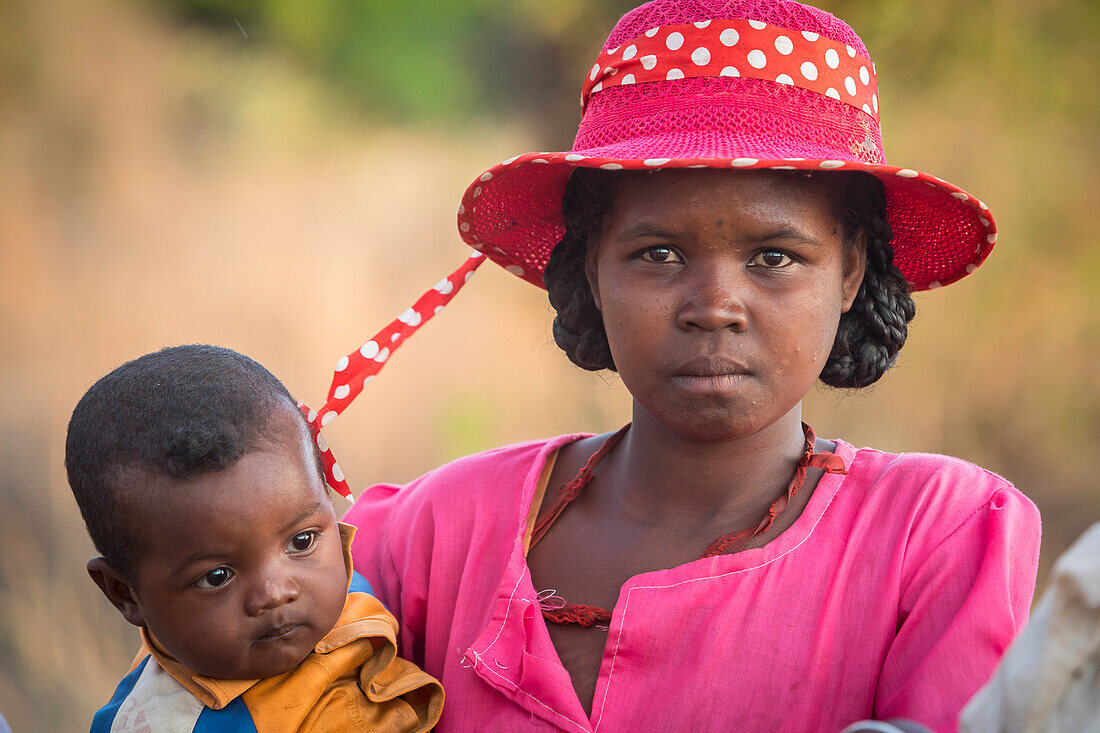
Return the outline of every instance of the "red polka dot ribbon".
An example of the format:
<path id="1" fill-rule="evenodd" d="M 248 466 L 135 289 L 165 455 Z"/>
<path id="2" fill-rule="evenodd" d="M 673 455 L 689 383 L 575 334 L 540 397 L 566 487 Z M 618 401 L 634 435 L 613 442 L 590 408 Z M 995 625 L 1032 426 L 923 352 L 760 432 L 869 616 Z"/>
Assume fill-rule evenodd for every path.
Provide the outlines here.
<path id="1" fill-rule="evenodd" d="M 878 119 L 877 82 L 873 63 L 853 47 L 808 31 L 796 31 L 754 20 L 708 20 L 690 24 L 659 26 L 614 48 L 602 52 L 591 69 L 583 87 L 581 101 L 583 108 L 591 95 L 613 86 L 696 77 L 746 77 L 792 85 L 842 101 Z"/>
<path id="2" fill-rule="evenodd" d="M 304 403 L 298 403 L 323 458 L 326 482 L 333 491 L 350 500 L 351 491 L 328 445 L 320 431 L 344 411 L 381 369 L 390 357 L 408 337 L 439 312 L 460 290 L 484 261 L 483 254 L 474 251 L 461 266 L 426 292 L 409 308 L 355 351 L 339 359 L 335 366 L 327 400 L 320 410 L 312 410 Z"/>

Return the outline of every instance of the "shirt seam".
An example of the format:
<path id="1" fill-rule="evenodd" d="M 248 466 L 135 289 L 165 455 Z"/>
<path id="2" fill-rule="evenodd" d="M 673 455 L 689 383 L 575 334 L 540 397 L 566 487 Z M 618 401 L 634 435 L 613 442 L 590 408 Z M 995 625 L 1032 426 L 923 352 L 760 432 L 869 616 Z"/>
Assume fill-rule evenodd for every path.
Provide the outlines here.
<path id="1" fill-rule="evenodd" d="M 986 500 L 974 508 L 971 512 L 961 519 L 957 525 L 943 537 L 931 545 L 932 549 L 920 561 L 917 568 L 912 571 L 906 579 L 905 586 L 899 589 L 899 603 L 908 594 L 918 570 L 934 555 L 964 529 L 970 525 L 981 513 L 989 515 L 993 507 L 993 502 L 999 497 L 1007 493 L 1004 486 L 994 490 Z M 909 564 L 908 543 L 903 558 L 903 571 Z M 1001 479 L 1007 484 L 1007 480 Z"/>
<path id="2" fill-rule="evenodd" d="M 496 644 L 507 625 L 514 599 L 528 569 L 526 563 L 526 553 L 524 553 L 523 569 L 518 574 L 517 580 L 507 599 L 505 615 L 498 627 L 498 632 L 491 642 L 480 652 L 471 647 L 469 651 L 478 661 L 483 669 L 497 677 L 518 692 L 534 701 L 554 714 L 582 730 L 586 728 L 578 724 L 569 717 L 549 705 L 509 680 L 485 663 L 482 655 L 488 652 Z M 547 460 L 552 453 L 559 450 L 564 444 L 574 441 L 564 440 L 553 449 L 544 446 L 543 465 L 539 467 L 536 483 L 543 472 Z M 587 437 L 583 435 L 579 437 L 569 436 L 575 440 Z M 526 529 L 526 520 L 523 525 Z M 522 536 L 519 541 L 522 545 Z M 513 543 L 513 552 L 516 547 Z"/>
<path id="3" fill-rule="evenodd" d="M 497 634 L 494 638 L 480 653 L 481 654 L 488 652 L 498 641 L 507 623 L 515 596 L 527 570 L 526 560 L 524 555 L 523 567 L 518 574 L 516 582 L 507 599 L 505 616 L 499 626 Z M 542 456 L 543 462 L 536 476 L 536 482 L 541 474 L 546 461 L 552 451 L 559 449 L 569 441 L 564 441 L 554 448 L 547 447 L 554 441 L 550 440 L 540 450 L 545 451 Z M 515 541 L 513 543 L 511 552 L 515 553 Z M 470 651 L 476 655 L 480 654 L 471 648 Z M 525 519 L 522 526 L 526 527 Z M 522 535 L 519 540 L 522 545 Z M 574 436 L 561 436 L 565 438 Z M 524 518 L 527 513 L 523 513 Z M 508 561 L 511 562 L 511 556 Z"/>
<path id="4" fill-rule="evenodd" d="M 580 730 L 585 731 L 586 728 L 533 695 L 509 680 L 488 665 L 479 653 L 471 649 L 470 650 L 485 671 L 497 677 L 513 689 L 521 694 L 537 703 L 555 715 L 563 719 Z"/>
<path id="5" fill-rule="evenodd" d="M 480 653 L 486 653 L 495 645 L 507 624 L 508 619 L 510 615 L 511 607 L 513 601 L 524 576 L 522 571 L 518 577 L 516 583 L 511 592 L 507 600 L 506 607 L 506 611 L 503 619 L 499 626 L 497 634 L 494 638 Z M 476 655 L 480 654 L 471 648 L 471 651 Z"/>
<path id="6" fill-rule="evenodd" d="M 599 717 L 593 726 L 593 731 L 598 731 L 601 724 L 603 715 L 610 690 L 620 642 L 626 625 L 626 618 L 631 597 L 634 591 L 655 589 L 665 589 L 691 583 L 717 579 L 760 569 L 775 562 L 793 552 L 807 542 L 814 533 L 838 494 L 842 487 L 838 486 L 807 533 L 799 542 L 780 554 L 756 565 L 707 576 L 686 579 L 663 585 L 636 586 L 628 590 L 626 596 L 614 647 L 612 653 L 611 666 L 603 692 Z M 847 476 L 841 476 L 842 485 Z"/>

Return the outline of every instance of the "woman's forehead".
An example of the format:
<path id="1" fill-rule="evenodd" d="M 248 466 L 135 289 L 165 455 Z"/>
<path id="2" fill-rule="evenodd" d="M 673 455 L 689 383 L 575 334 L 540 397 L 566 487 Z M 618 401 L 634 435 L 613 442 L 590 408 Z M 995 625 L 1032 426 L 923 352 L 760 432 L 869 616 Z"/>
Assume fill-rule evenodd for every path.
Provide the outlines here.
<path id="1" fill-rule="evenodd" d="M 802 218 L 834 220 L 834 206 L 842 181 L 834 175 L 814 175 L 782 171 L 733 171 L 700 169 L 618 174 L 611 190 L 611 204 L 608 217 L 612 226 L 641 218 L 658 220 L 715 217 L 759 218 L 763 220 Z"/>

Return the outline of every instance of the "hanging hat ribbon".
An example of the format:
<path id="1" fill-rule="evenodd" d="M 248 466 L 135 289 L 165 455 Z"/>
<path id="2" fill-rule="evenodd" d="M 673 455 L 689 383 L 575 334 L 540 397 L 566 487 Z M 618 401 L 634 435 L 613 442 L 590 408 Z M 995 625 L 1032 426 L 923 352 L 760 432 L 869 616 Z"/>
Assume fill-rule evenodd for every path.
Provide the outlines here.
<path id="1" fill-rule="evenodd" d="M 437 313 L 452 299 L 485 260 L 481 252 L 474 252 L 458 269 L 437 283 L 417 300 L 413 306 L 405 311 L 358 349 L 337 362 L 326 402 L 320 410 L 312 410 L 304 402 L 299 405 L 323 458 L 326 482 L 332 491 L 351 501 L 350 489 L 327 443 L 320 431 L 344 411 L 381 369 L 390 356 L 414 332 Z"/>

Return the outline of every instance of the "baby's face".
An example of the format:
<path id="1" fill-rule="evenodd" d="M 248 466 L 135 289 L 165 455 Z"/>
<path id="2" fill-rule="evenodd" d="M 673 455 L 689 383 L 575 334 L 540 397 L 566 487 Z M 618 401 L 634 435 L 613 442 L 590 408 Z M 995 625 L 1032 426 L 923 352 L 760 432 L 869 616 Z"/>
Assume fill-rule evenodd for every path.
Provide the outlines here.
<path id="1" fill-rule="evenodd" d="M 312 447 L 289 413 L 272 417 L 272 430 L 281 434 L 271 446 L 243 456 L 234 466 L 184 481 L 157 478 L 132 516 L 140 517 L 145 529 L 134 591 L 145 625 L 167 653 L 202 676 L 232 679 L 266 678 L 293 669 L 336 624 L 345 602 L 348 578 L 336 518 L 317 470 Z"/>

